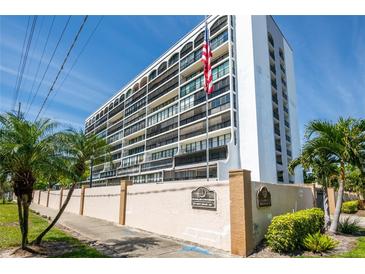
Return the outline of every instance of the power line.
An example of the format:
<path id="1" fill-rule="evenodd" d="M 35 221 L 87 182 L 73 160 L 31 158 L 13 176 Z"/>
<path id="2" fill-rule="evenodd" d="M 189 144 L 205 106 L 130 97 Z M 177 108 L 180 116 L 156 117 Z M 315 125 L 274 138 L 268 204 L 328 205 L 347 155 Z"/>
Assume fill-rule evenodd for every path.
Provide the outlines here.
<path id="1" fill-rule="evenodd" d="M 37 120 L 45 105 L 48 99 L 50 94 L 54 88 L 54 86 L 56 83 L 68 59 L 71 52 L 75 45 L 78 38 L 81 33 L 86 22 L 88 18 L 88 16 L 86 15 L 71 45 L 57 74 L 48 92 L 46 97 L 43 102 L 41 107 L 35 119 L 36 120 Z"/>
<path id="2" fill-rule="evenodd" d="M 25 68 L 27 63 L 29 51 L 31 45 L 34 32 L 38 17 L 39 16 L 34 16 L 30 32 L 28 39 L 28 41 L 25 52 L 21 69 L 19 76 L 19 78 L 15 92 L 15 98 L 13 108 L 14 110 L 16 102 L 18 98 L 19 93 L 21 86 Z"/>
<path id="3" fill-rule="evenodd" d="M 15 96 L 16 86 L 17 88 L 20 73 L 21 67 L 23 60 L 25 48 L 26 41 L 28 36 L 29 25 L 30 21 L 30 17 L 28 17 L 27 24 L 27 26 L 25 36 L 23 42 L 21 56 L 18 67 L 16 80 L 14 88 L 14 101 L 12 105 L 14 106 L 12 108 L 15 112 L 15 107 L 16 101 Z"/>
<path id="4" fill-rule="evenodd" d="M 47 106 L 46 107 L 44 112 L 46 112 L 51 103 L 56 95 L 57 94 L 56 91 L 60 90 L 63 86 L 65 82 L 68 78 L 73 69 L 78 61 L 78 60 L 85 50 L 96 31 L 104 18 L 104 16 L 101 16 L 101 17 L 96 25 L 90 34 L 88 38 L 84 44 L 81 50 L 77 56 L 74 60 L 74 61 L 67 73 L 58 87 L 54 89 L 54 92 L 52 96 L 49 100 L 49 102 Z"/>
<path id="5" fill-rule="evenodd" d="M 46 41 L 43 48 L 42 52 L 41 57 L 39 60 L 37 68 L 35 75 L 33 79 L 32 85 L 29 93 L 28 96 L 26 106 L 27 104 L 27 112 L 28 112 L 30 107 L 29 102 L 30 104 L 30 99 L 32 95 L 35 83 L 39 73 L 41 64 L 42 63 L 46 48 L 47 47 L 51 32 L 53 28 L 55 19 L 55 17 L 54 15 L 47 35 Z"/>
<path id="6" fill-rule="evenodd" d="M 54 49 L 50 59 L 47 65 L 46 69 L 43 74 L 41 80 L 38 85 L 35 93 L 32 98 L 31 102 L 26 113 L 26 114 L 28 113 L 30 109 L 32 104 L 33 104 L 34 100 L 37 95 L 41 85 L 42 85 L 43 81 L 51 63 L 59 46 L 60 43 L 65 32 L 67 27 L 69 24 L 71 17 L 70 15 L 65 25 L 59 38 L 55 48 Z"/>

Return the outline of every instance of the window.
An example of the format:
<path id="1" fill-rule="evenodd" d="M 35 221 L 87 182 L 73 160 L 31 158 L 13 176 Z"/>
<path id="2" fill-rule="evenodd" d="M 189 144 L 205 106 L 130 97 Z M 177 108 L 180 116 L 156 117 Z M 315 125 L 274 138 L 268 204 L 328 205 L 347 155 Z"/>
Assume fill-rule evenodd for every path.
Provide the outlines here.
<path id="1" fill-rule="evenodd" d="M 225 75 L 229 72 L 229 62 L 228 60 L 218 66 L 214 68 L 213 67 L 212 73 L 213 81 Z"/>
<path id="2" fill-rule="evenodd" d="M 156 70 L 153 70 L 149 75 L 149 81 L 153 80 L 157 75 L 157 74 Z"/>
<path id="3" fill-rule="evenodd" d="M 227 23 L 227 18 L 228 20 L 227 16 L 223 16 L 219 18 L 213 23 L 213 24 L 210 29 L 210 36 L 212 36 L 225 26 Z"/>
<path id="4" fill-rule="evenodd" d="M 146 105 L 146 98 L 144 98 L 142 99 L 125 110 L 125 116 L 127 116 L 140 109 Z"/>
<path id="5" fill-rule="evenodd" d="M 176 53 L 172 55 L 168 62 L 169 67 L 170 66 L 176 63 L 179 59 L 179 53 Z"/>
<path id="6" fill-rule="evenodd" d="M 161 151 L 154 153 L 152 153 L 151 158 L 151 160 L 158 160 L 164 158 L 169 158 L 174 156 L 177 152 L 177 148 L 171 148 L 173 149 L 169 149 Z"/>
<path id="7" fill-rule="evenodd" d="M 220 97 L 209 102 L 209 115 L 214 114 L 218 112 L 222 111 L 230 107 L 230 94 L 226 94 L 226 95 Z"/>
<path id="8" fill-rule="evenodd" d="M 204 76 L 201 76 L 193 80 L 187 84 L 182 87 L 181 86 L 180 93 L 180 97 L 182 97 L 202 87 L 203 87 L 204 83 Z"/>
<path id="9" fill-rule="evenodd" d="M 178 130 L 175 130 L 175 131 L 167 133 L 152 139 L 147 140 L 146 143 L 146 148 L 147 150 L 162 146 L 172 143 L 177 142 L 178 140 Z"/>
<path id="10" fill-rule="evenodd" d="M 145 128 L 145 120 L 142 121 L 137 123 L 129 127 L 124 130 L 124 136 L 127 136 L 144 128 Z"/>
<path id="11" fill-rule="evenodd" d="M 133 91 L 135 92 L 139 90 L 139 83 L 136 83 L 133 87 Z"/>
<path id="12" fill-rule="evenodd" d="M 209 131 L 214 131 L 222 128 L 229 127 L 231 124 L 230 112 L 229 111 L 220 115 L 209 119 Z"/>
<path id="13" fill-rule="evenodd" d="M 167 64 L 168 63 L 165 62 L 161 63 L 161 64 L 158 68 L 158 74 L 160 74 L 166 70 L 167 68 Z"/>
<path id="14" fill-rule="evenodd" d="M 192 42 L 188 42 L 188 43 L 184 45 L 180 52 L 180 58 L 184 57 L 185 56 L 190 52 L 191 52 L 193 48 L 193 44 Z"/>
<path id="15" fill-rule="evenodd" d="M 205 31 L 203 31 L 197 35 L 194 41 L 194 48 L 198 47 L 204 40 Z"/>
<path id="16" fill-rule="evenodd" d="M 274 41 L 272 36 L 271 33 L 268 33 L 268 40 L 272 47 L 274 47 Z"/>
<path id="17" fill-rule="evenodd" d="M 130 149 L 126 151 L 126 156 L 127 156 L 143 152 L 145 150 L 145 146 L 144 145 Z"/>
<path id="18" fill-rule="evenodd" d="M 180 115 L 180 125 L 184 125 L 200 119 L 201 119 L 206 116 L 206 109 L 205 105 L 202 105 Z"/>
<path id="19" fill-rule="evenodd" d="M 176 104 L 161 111 L 153 115 L 148 118 L 147 126 L 149 126 L 153 125 L 174 115 L 177 114 L 178 106 L 177 104 Z"/>
<path id="20" fill-rule="evenodd" d="M 214 38 L 210 40 L 211 49 L 213 50 L 218 47 L 222 44 L 228 40 L 228 32 L 227 30 L 225 31 Z"/>
<path id="21" fill-rule="evenodd" d="M 144 87 L 147 83 L 147 77 L 145 77 L 141 79 L 140 84 L 140 88 Z"/>
<path id="22" fill-rule="evenodd" d="M 122 167 L 126 167 L 130 166 L 135 165 L 143 161 L 144 158 L 143 155 L 136 155 L 134 156 L 133 156 L 126 158 L 122 160 Z"/>
<path id="23" fill-rule="evenodd" d="M 180 111 L 184 111 L 192 107 L 205 101 L 206 97 L 205 91 L 203 90 L 201 90 L 188 97 L 181 100 L 180 105 Z"/>
<path id="24" fill-rule="evenodd" d="M 151 137 L 170 130 L 176 128 L 178 125 L 178 117 L 173 117 L 175 118 L 170 119 L 159 124 L 153 126 L 147 129 L 147 138 Z"/>

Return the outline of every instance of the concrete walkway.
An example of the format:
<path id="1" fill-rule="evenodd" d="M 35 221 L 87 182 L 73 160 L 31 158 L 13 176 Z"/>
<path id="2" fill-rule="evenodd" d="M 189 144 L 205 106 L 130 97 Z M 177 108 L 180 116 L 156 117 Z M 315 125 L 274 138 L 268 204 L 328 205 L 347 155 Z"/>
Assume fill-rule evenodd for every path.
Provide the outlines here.
<path id="1" fill-rule="evenodd" d="M 147 232 L 125 226 L 118 225 L 114 223 L 94 218 L 68 213 L 64 212 L 58 223 L 69 231 L 74 236 L 81 240 L 86 242 L 104 254 L 111 257 L 141 257 L 154 258 L 158 257 L 165 258 L 213 258 L 232 257 L 229 253 L 212 248 L 203 247 Z M 54 218 L 58 211 L 37 204 L 32 204 L 31 209 L 43 216 Z"/>

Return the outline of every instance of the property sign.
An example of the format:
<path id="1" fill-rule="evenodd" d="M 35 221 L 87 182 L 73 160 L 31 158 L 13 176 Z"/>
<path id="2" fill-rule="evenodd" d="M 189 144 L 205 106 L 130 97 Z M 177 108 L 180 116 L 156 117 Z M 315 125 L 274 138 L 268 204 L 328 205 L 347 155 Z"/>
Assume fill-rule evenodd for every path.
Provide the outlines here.
<path id="1" fill-rule="evenodd" d="M 216 192 L 208 189 L 209 188 L 204 187 L 200 187 L 192 191 L 191 197 L 192 201 L 192 208 L 197 209 L 205 209 L 216 210 L 217 203 Z"/>
<path id="2" fill-rule="evenodd" d="M 267 207 L 271 206 L 271 195 L 266 186 L 262 186 L 257 192 L 256 199 L 257 207 Z"/>

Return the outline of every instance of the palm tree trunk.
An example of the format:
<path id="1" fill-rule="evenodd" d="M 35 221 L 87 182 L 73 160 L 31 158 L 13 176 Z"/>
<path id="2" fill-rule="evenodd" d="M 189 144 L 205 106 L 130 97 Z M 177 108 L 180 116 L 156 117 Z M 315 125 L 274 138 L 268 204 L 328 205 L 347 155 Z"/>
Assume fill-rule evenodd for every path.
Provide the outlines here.
<path id="1" fill-rule="evenodd" d="M 328 199 L 327 186 L 323 186 L 322 191 L 323 189 L 323 204 L 325 216 L 325 231 L 326 229 L 327 231 L 331 224 L 330 214 L 329 207 Z"/>
<path id="2" fill-rule="evenodd" d="M 70 200 L 76 185 L 76 183 L 73 183 L 70 188 L 66 198 L 62 206 L 57 214 L 54 219 L 44 231 L 37 236 L 37 237 L 32 243 L 39 245 L 41 242 L 43 238 L 51 229 L 57 222 L 63 213 L 68 204 Z"/>
<path id="3" fill-rule="evenodd" d="M 23 215 L 23 227 L 22 244 L 22 249 L 25 249 L 27 244 L 28 244 L 28 225 L 29 209 L 28 198 L 26 194 L 25 193 L 23 200 L 22 199 Z"/>
<path id="4" fill-rule="evenodd" d="M 24 226 L 23 209 L 22 205 L 21 196 L 17 196 L 17 200 L 18 216 L 20 231 L 21 229 L 22 243 L 21 248 L 24 249 L 25 249 L 26 245 L 25 242 Z"/>
<path id="5" fill-rule="evenodd" d="M 341 161 L 340 172 L 340 176 L 338 192 L 336 204 L 335 213 L 334 211 L 333 221 L 329 230 L 332 233 L 336 233 L 339 222 L 341 211 L 343 197 L 345 178 L 345 173 L 344 162 Z"/>

